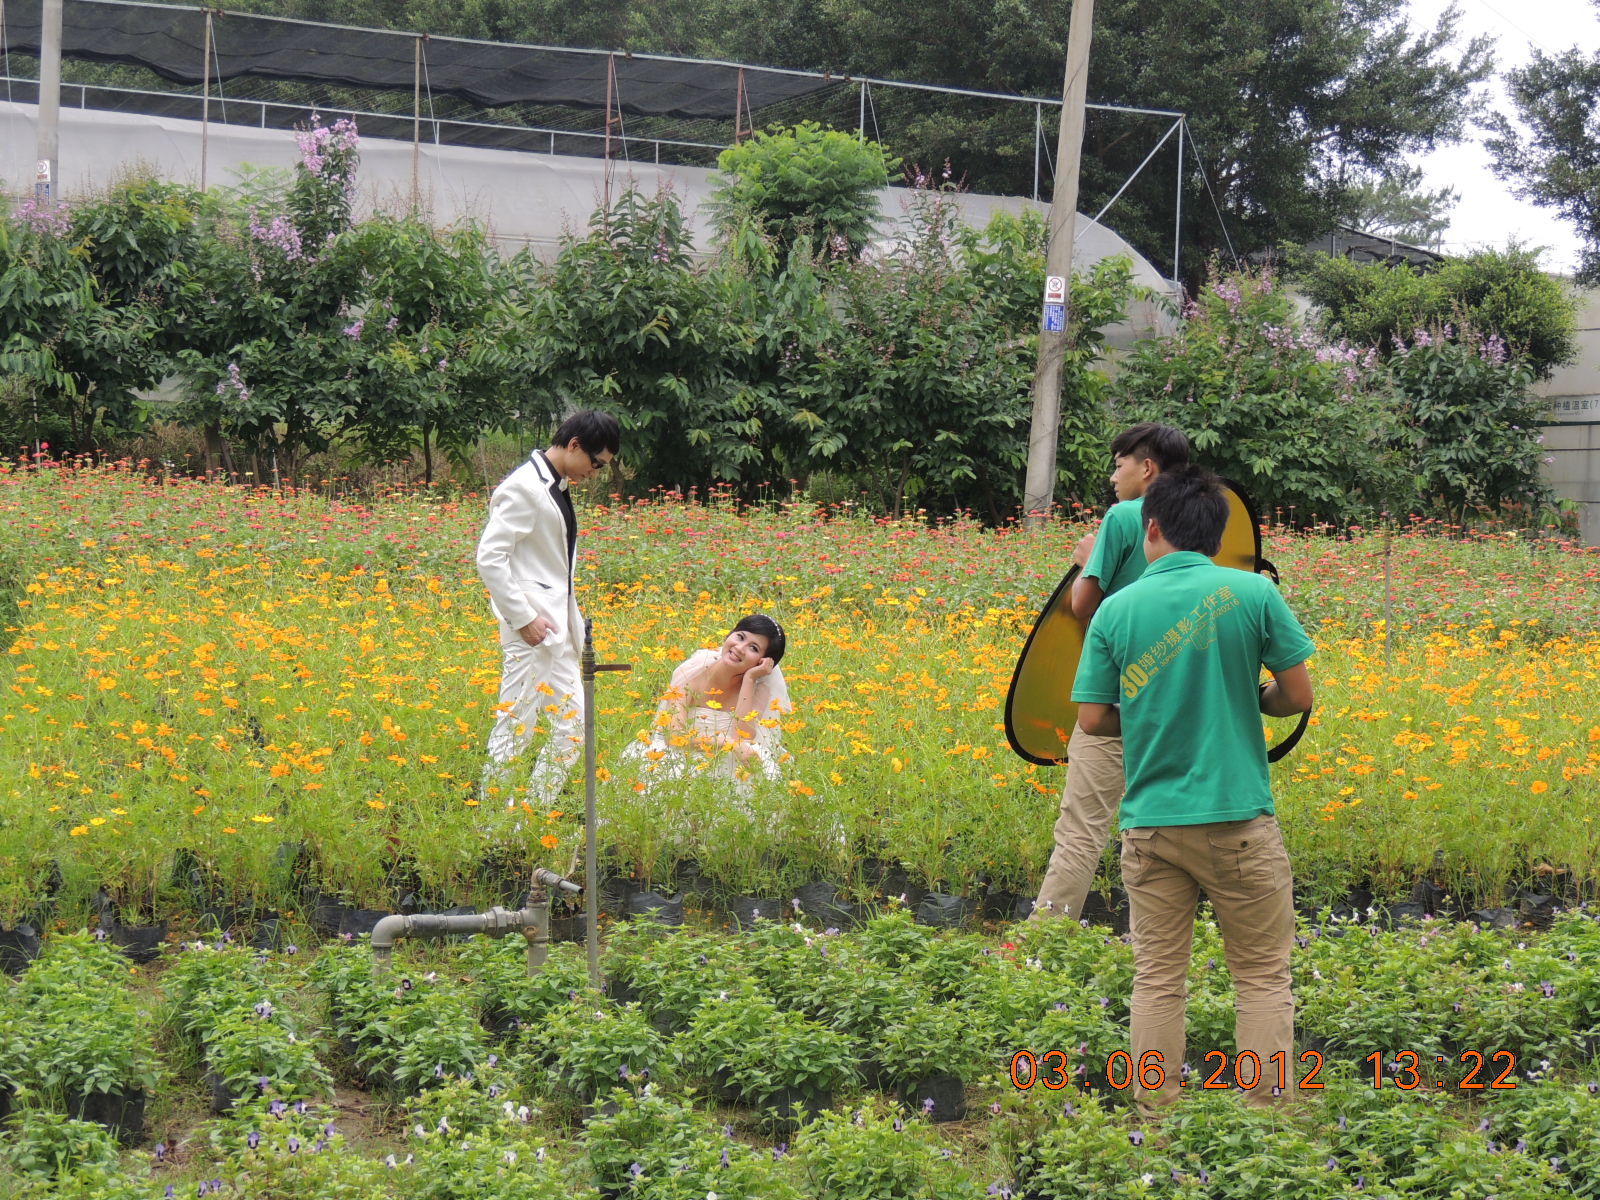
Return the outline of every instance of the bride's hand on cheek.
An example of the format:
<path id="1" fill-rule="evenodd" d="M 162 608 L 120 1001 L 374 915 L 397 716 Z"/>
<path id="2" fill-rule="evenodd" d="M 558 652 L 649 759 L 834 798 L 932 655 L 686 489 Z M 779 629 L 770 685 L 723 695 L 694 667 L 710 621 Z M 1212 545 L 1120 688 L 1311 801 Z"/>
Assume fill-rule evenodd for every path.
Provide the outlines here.
<path id="1" fill-rule="evenodd" d="M 764 657 L 756 665 L 750 668 L 745 677 L 750 682 L 754 683 L 770 675 L 775 669 L 776 663 L 769 657 Z"/>

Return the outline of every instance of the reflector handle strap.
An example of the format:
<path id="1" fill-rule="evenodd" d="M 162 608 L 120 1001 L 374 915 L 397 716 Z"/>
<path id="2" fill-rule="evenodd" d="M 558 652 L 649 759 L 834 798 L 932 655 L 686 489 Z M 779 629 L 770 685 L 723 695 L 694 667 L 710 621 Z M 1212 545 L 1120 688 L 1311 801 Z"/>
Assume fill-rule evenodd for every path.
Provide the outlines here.
<path id="1" fill-rule="evenodd" d="M 1287 756 L 1299 742 L 1308 726 L 1312 709 L 1308 709 L 1300 715 L 1300 719 L 1293 731 L 1279 744 L 1269 749 L 1267 757 L 1269 763 L 1275 763 Z"/>

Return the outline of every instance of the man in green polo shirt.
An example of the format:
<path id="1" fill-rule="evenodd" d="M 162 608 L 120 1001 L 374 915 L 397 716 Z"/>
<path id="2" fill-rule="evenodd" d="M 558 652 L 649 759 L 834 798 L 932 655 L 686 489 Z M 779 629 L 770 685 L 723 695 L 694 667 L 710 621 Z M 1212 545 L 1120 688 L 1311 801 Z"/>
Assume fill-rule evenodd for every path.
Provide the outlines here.
<path id="1" fill-rule="evenodd" d="M 1298 1064 L 1292 1057 L 1293 1008 L 1289 963 L 1294 931 L 1290 866 L 1274 813 L 1260 715 L 1286 716 L 1310 710 L 1313 691 L 1305 663 L 1315 648 L 1269 579 L 1212 564 L 1227 521 L 1228 505 L 1215 476 L 1193 465 L 1164 472 L 1146 491 L 1143 507 L 1148 568 L 1138 581 L 1101 604 L 1090 631 L 1073 690 L 1082 730 L 1123 739 L 1126 788 L 1121 807 L 1122 877 L 1130 901 L 1135 968 L 1130 1027 L 1134 1064 L 1162 1067 L 1162 1086 L 1138 1089 L 1141 1109 L 1151 1116 L 1176 1099 L 1184 1055 L 1187 982 L 1198 893 L 1203 887 L 1215 910 L 1236 992 L 1237 1050 L 1255 1053 L 1260 1082 L 1247 1093 L 1252 1104 L 1291 1094 Z M 1273 683 L 1257 687 L 1262 665 L 1274 675 Z M 1251 1083 L 1252 1068 L 1245 1064 L 1240 1083 Z"/>
<path id="2" fill-rule="evenodd" d="M 1108 510 L 1096 533 L 1084 535 L 1074 548 L 1073 561 L 1082 569 L 1071 590 L 1071 610 L 1081 621 L 1090 622 L 1103 600 L 1140 578 L 1146 567 L 1143 545 L 1142 497 L 1150 484 L 1164 471 L 1189 462 L 1190 444 L 1184 433 L 1168 425 L 1146 422 L 1125 430 L 1110 444 L 1114 467 L 1110 480 L 1118 500 Z M 1068 743 L 1068 769 L 1055 828 L 1053 852 L 1029 917 L 1036 920 L 1064 916 L 1081 919 L 1084 903 L 1109 837 L 1123 789 L 1123 745 L 1119 737 L 1098 737 L 1075 728 Z"/>

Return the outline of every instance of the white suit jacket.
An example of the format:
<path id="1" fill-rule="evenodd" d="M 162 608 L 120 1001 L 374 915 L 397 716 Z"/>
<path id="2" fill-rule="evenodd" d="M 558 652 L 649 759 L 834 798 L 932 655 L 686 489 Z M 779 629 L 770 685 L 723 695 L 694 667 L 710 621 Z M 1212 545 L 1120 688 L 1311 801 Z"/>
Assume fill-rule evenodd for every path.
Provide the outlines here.
<path id="1" fill-rule="evenodd" d="M 487 522 L 479 541 L 476 558 L 479 574 L 488 591 L 495 615 L 515 630 L 543 615 L 558 631 L 547 638 L 545 645 L 582 646 L 583 618 L 573 592 L 573 564 L 568 560 L 567 533 L 562 507 L 550 490 L 559 478 L 543 454 L 537 452 L 502 481 L 491 496 Z"/>

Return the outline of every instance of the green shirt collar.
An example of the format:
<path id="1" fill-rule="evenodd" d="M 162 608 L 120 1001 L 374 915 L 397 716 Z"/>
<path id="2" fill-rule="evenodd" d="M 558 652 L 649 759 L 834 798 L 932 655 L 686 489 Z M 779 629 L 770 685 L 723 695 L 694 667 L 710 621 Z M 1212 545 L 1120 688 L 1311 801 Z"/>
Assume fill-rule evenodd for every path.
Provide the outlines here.
<path id="1" fill-rule="evenodd" d="M 1174 551 L 1150 563 L 1145 572 L 1145 577 L 1155 573 L 1182 569 L 1204 565 L 1214 565 L 1210 558 L 1198 552 L 1192 551 Z"/>

